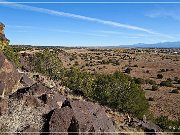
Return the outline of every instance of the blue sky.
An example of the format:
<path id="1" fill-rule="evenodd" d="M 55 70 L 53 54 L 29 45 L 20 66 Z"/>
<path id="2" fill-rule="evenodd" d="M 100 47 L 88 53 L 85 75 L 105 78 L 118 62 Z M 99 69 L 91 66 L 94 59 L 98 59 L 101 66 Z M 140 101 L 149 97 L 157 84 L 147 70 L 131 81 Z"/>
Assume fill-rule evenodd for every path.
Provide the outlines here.
<path id="1" fill-rule="evenodd" d="M 54 4 L 27 3 L 0 3 L 0 21 L 6 25 L 6 31 L 5 31 L 7 38 L 9 38 L 12 44 L 21 44 L 44 45 L 76 46 L 106 46 L 125 45 L 141 43 L 151 43 L 171 41 L 180 41 L 180 4 L 167 4 L 153 3 L 145 4 L 141 3 L 137 4 L 133 3 L 125 4 L 106 4 L 97 4 L 93 3 L 89 4 Z M 33 2 L 39 1 L 49 1 L 47 0 L 33 0 Z M 19 2 L 16 0 L 11 0 L 11 2 Z M 2 2 L 8 2 L 6 1 L 0 0 Z M 130 2 L 134 2 L 133 0 L 129 1 Z M 82 1 L 84 0 L 77 0 Z"/>

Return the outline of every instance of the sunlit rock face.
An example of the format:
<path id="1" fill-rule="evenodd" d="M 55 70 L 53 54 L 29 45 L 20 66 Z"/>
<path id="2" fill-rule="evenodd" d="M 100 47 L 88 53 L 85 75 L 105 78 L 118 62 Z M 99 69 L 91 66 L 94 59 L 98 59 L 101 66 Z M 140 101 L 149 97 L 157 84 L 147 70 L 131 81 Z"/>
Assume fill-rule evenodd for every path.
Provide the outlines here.
<path id="1" fill-rule="evenodd" d="M 20 79 L 20 75 L 17 71 L 14 65 L 8 60 L 7 59 L 1 51 L 0 52 L 0 96 L 2 96 L 10 94 L 17 83 Z"/>
<path id="2" fill-rule="evenodd" d="M 4 26 L 4 24 L 0 22 L 0 49 L 2 49 L 6 46 L 9 45 L 9 41 L 6 37 L 4 33 L 5 24 Z"/>

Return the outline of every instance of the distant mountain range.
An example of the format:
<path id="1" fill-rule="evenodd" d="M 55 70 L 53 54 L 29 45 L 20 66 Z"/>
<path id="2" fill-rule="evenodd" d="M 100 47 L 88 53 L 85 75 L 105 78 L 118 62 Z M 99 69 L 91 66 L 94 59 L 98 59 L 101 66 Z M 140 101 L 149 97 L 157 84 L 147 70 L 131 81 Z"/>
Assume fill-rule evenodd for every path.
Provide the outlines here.
<path id="1" fill-rule="evenodd" d="M 140 43 L 131 45 L 125 45 L 111 46 L 99 46 L 98 48 L 180 48 L 180 41 L 176 42 L 163 42 L 151 44 Z M 97 48 L 97 45 L 96 47 L 89 47 L 92 48 Z"/>
<path id="2" fill-rule="evenodd" d="M 143 48 L 180 48 L 180 41 L 176 42 L 163 42 L 152 44 L 146 44 L 142 43 L 131 45 L 130 46 L 130 47 Z"/>

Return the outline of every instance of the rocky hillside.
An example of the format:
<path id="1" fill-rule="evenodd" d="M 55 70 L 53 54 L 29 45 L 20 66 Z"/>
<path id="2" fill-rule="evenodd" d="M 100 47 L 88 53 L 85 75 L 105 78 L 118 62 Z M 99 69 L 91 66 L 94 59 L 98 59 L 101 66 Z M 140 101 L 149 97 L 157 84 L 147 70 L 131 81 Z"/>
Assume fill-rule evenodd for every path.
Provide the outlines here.
<path id="1" fill-rule="evenodd" d="M 162 130 L 156 125 L 145 120 L 139 120 L 131 117 L 127 114 L 121 114 L 113 111 L 107 107 L 101 105 L 93 101 L 89 101 L 89 100 L 82 97 L 74 96 L 71 91 L 71 90 L 67 88 L 60 85 L 59 82 L 55 82 L 37 74 L 27 73 L 21 72 L 15 68 L 15 67 L 0 51 L 0 91 L 1 95 L 0 100 L 0 133 L 11 132 L 15 134 L 22 133 L 20 134 L 25 134 L 25 132 L 34 132 L 34 134 L 42 134 L 44 131 L 48 134 L 53 134 L 58 132 L 60 134 L 86 134 L 82 132 L 90 134 L 110 134 L 110 132 L 128 132 L 146 132 L 161 132 Z"/>

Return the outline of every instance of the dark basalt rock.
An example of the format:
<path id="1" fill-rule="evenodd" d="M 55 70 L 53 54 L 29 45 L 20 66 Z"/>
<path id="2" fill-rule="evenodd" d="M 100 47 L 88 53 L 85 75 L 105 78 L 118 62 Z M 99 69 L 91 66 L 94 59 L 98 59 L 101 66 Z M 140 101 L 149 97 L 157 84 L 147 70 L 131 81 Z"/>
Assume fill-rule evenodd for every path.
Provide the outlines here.
<path id="1" fill-rule="evenodd" d="M 48 105 L 50 110 L 56 109 L 57 108 L 61 108 L 63 104 L 66 99 L 67 98 L 63 95 L 59 95 L 61 94 L 57 92 L 50 92 L 46 94 L 47 96 L 46 95 L 47 99 L 46 104 Z"/>
<path id="2" fill-rule="evenodd" d="M 79 130 L 82 132 L 87 132 L 92 130 L 96 132 L 114 132 L 115 130 L 113 123 L 111 119 L 107 117 L 106 113 L 104 108 L 97 104 L 95 104 L 91 102 L 84 101 L 72 100 L 70 103 L 74 113 L 74 117 L 78 120 L 79 126 Z"/>
<path id="3" fill-rule="evenodd" d="M 34 83 L 32 79 L 31 79 L 26 75 L 25 74 L 21 77 L 20 82 L 21 83 L 26 87 L 30 87 L 29 86 L 33 85 L 33 83 Z"/>
<path id="4" fill-rule="evenodd" d="M 92 132 L 114 132 L 115 130 L 115 128 L 111 119 L 107 117 L 106 112 L 105 114 L 105 109 L 103 109 L 100 105 L 85 101 L 73 100 L 65 100 L 62 106 L 63 107 L 59 109 L 55 109 L 52 115 L 50 120 L 49 125 L 50 132 L 64 132 L 64 133 L 65 134 L 83 134 L 83 132 L 86 132 L 86 135 L 89 131 L 90 133 L 88 134 L 92 134 Z M 69 132 L 67 133 L 65 133 L 65 132 Z M 106 133 L 101 133 L 104 134 Z"/>
<path id="5" fill-rule="evenodd" d="M 141 125 L 145 132 L 149 132 L 153 133 L 153 131 L 155 135 L 155 132 L 162 132 L 162 129 L 158 126 L 152 123 L 147 122 L 143 122 Z"/>
<path id="6" fill-rule="evenodd" d="M 62 133 L 58 133 L 61 134 L 69 134 L 67 133 L 70 126 L 72 122 L 73 112 L 74 111 L 70 108 L 68 107 L 64 107 L 60 109 L 55 109 L 51 117 L 49 124 L 50 126 L 49 125 L 50 132 L 64 132 Z"/>

